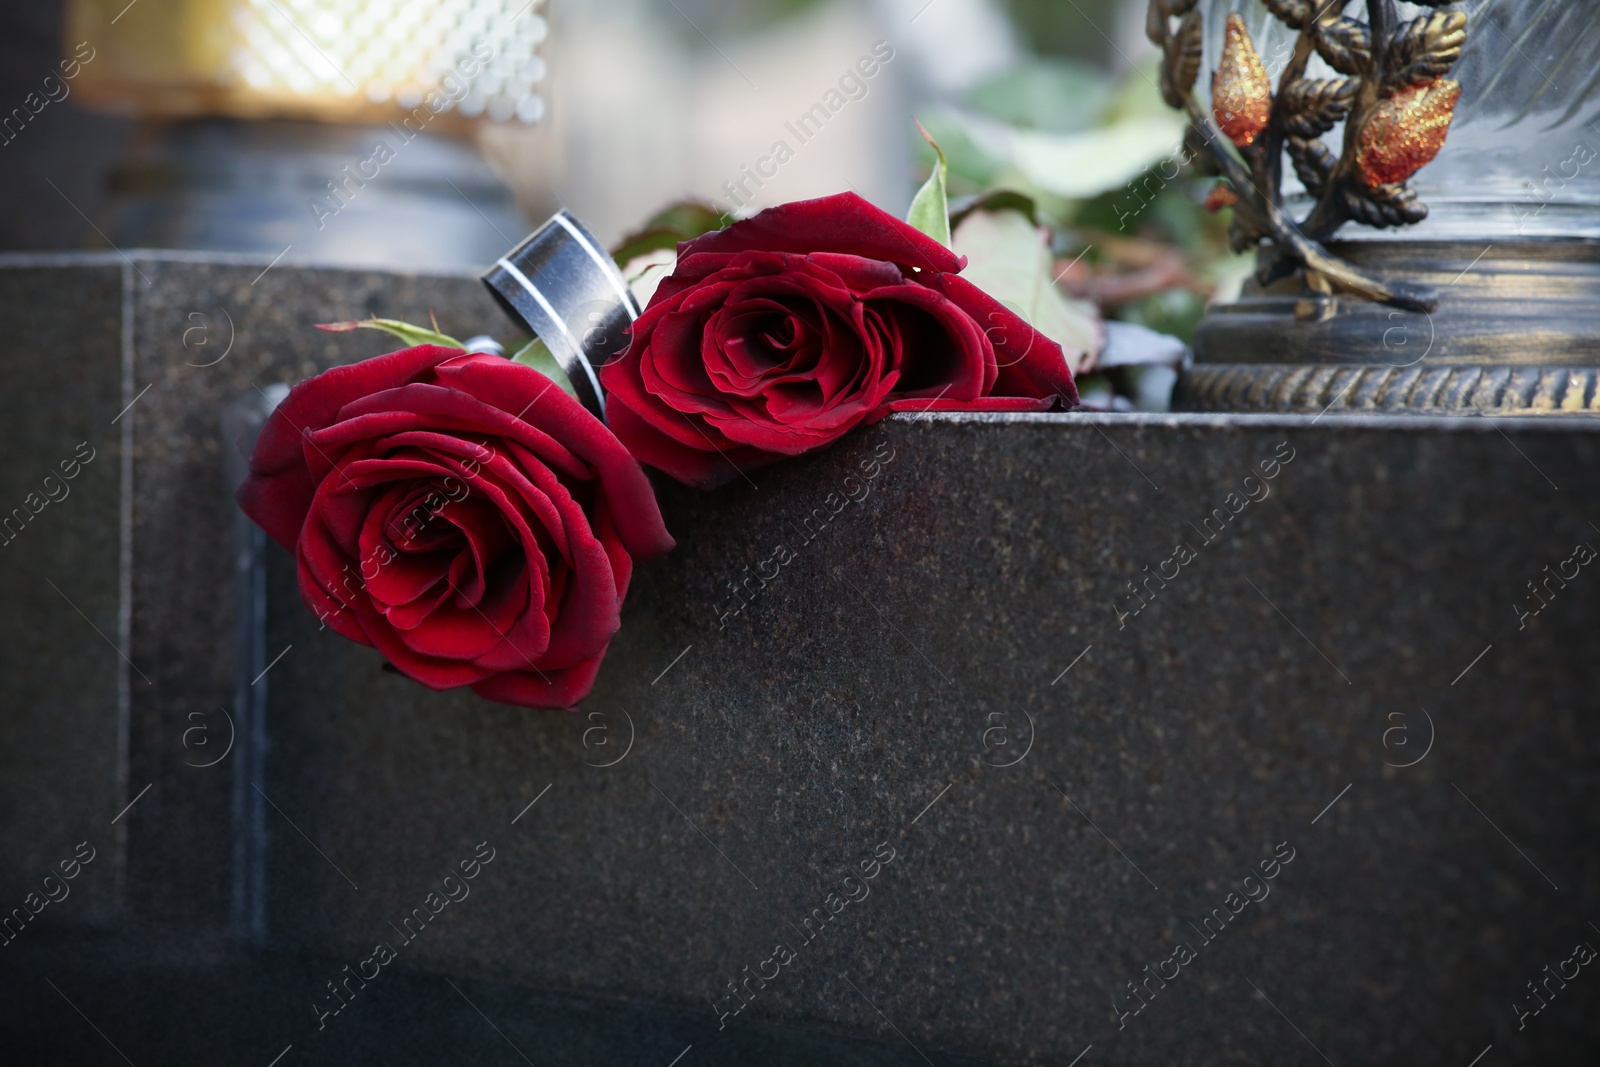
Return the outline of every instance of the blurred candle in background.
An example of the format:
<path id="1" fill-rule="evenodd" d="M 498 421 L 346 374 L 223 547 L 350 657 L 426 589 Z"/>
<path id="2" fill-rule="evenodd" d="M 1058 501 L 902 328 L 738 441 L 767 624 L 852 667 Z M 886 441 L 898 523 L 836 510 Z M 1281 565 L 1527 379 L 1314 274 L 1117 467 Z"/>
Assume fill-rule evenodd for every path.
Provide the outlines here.
<path id="1" fill-rule="evenodd" d="M 141 116 L 168 118 L 207 116 L 300 118 L 349 123 L 390 121 L 428 102 L 442 129 L 460 128 L 459 119 L 536 122 L 546 109 L 540 90 L 547 68 L 539 50 L 549 34 L 541 0 L 439 0 L 430 4 L 397 0 L 137 0 L 68 0 L 68 41 L 89 40 L 98 54 L 84 69 L 79 87 L 89 103 Z M 476 70 L 463 91 L 457 92 L 463 68 Z"/>
<path id="2" fill-rule="evenodd" d="M 74 88 L 85 106 L 134 117 L 142 124 L 129 156 L 110 173 L 116 244 L 286 255 L 289 260 L 422 269 L 472 267 L 490 261 L 521 236 L 522 223 L 509 190 L 486 163 L 474 142 L 477 128 L 486 122 L 530 126 L 546 114 L 544 45 L 549 32 L 541 0 L 442 0 L 430 4 L 391 0 L 137 0 L 67 0 L 64 50 L 73 57 L 81 41 L 87 48 Z"/>

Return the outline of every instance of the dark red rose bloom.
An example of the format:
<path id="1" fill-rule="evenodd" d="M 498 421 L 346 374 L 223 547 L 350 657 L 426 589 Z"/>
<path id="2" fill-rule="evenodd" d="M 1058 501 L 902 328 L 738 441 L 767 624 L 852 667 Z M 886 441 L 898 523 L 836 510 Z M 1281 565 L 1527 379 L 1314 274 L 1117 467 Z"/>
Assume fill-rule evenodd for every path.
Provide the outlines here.
<path id="1" fill-rule="evenodd" d="M 665 553 L 673 547 L 644 471 L 607 428 L 541 373 L 505 358 L 425 345 L 327 371 L 296 386 L 267 421 L 251 457 L 250 476 L 238 491 L 238 503 L 273 539 L 296 553 L 302 596 L 329 628 L 378 650 L 402 673 L 436 690 L 467 685 L 487 699 L 531 707 L 568 708 L 588 694 L 620 615 L 634 560 Z"/>
<path id="2" fill-rule="evenodd" d="M 636 324 L 628 351 L 599 372 L 608 393 L 607 419 L 613 430 L 640 460 L 688 484 L 710 488 L 752 468 L 829 444 L 853 428 L 899 410 L 1036 411 L 1077 405 L 1077 392 L 1061 347 L 957 274 L 967 262 L 935 240 L 850 193 L 777 207 L 681 245 L 674 273 L 663 281 Z"/>

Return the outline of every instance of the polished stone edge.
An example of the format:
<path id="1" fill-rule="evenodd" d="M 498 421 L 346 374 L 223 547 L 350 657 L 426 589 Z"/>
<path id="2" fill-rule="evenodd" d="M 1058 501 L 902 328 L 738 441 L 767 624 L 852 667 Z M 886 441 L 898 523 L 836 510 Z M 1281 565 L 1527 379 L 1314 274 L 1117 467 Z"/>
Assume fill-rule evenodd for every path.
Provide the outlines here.
<path id="1" fill-rule="evenodd" d="M 1174 398 L 1174 405 L 1193 412 L 1237 412 L 1246 411 L 1346 413 L 1414 413 L 1421 416 L 1475 414 L 1534 416 L 1544 422 L 1551 415 L 1579 416 L 1600 413 L 1600 368 L 1532 366 L 1447 366 L 1212 364 L 1195 366 L 1181 375 Z M 1581 429 L 1590 426 L 1590 419 L 1555 419 L 1553 425 Z"/>

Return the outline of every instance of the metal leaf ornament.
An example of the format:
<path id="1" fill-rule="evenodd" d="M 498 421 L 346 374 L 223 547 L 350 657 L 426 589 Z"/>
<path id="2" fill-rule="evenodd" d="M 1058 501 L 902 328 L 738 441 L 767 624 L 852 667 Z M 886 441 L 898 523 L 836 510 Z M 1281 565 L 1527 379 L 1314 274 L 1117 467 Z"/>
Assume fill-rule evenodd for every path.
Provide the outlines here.
<path id="1" fill-rule="evenodd" d="M 1462 87 L 1446 77 L 1460 56 L 1467 35 L 1467 15 L 1437 10 L 1406 21 L 1396 17 L 1395 0 L 1365 0 L 1366 22 L 1343 14 L 1348 3 L 1323 0 L 1261 0 L 1268 13 L 1298 35 L 1275 90 L 1240 14 L 1227 15 L 1220 61 L 1211 78 L 1211 107 L 1202 106 L 1195 94 L 1204 28 L 1196 0 L 1150 0 L 1145 32 L 1162 50 L 1161 89 L 1168 103 L 1185 111 L 1191 124 L 1183 155 L 1201 173 L 1224 180 L 1206 199 L 1209 209 L 1233 208 L 1230 240 L 1239 251 L 1260 247 L 1258 280 L 1263 286 L 1299 272 L 1313 294 L 1341 291 L 1409 310 L 1434 309 L 1438 295 L 1425 287 L 1378 278 L 1329 253 L 1324 245 L 1348 221 L 1380 228 L 1413 224 L 1428 214 L 1406 182 L 1438 154 L 1447 136 Z M 1285 153 L 1315 205 L 1302 220 L 1286 215 L 1280 186 Z M 1309 78 L 1308 67 L 1316 56 L 1337 74 L 1333 77 Z M 1326 140 L 1342 125 L 1342 148 L 1337 153 Z M 1444 8 L 1449 0 L 1417 0 L 1421 7 Z"/>
<path id="2" fill-rule="evenodd" d="M 1467 15 L 1457 12 L 1420 17 L 1402 27 L 1390 46 L 1385 84 L 1389 86 L 1406 86 L 1434 80 L 1446 74 L 1460 57 L 1466 38 Z"/>
<path id="3" fill-rule="evenodd" d="M 1364 191 L 1362 195 L 1346 194 L 1346 208 L 1354 221 L 1376 228 L 1396 227 L 1416 223 L 1427 216 L 1427 208 L 1418 202 L 1416 192 L 1403 184 L 1388 184 Z"/>
<path id="4" fill-rule="evenodd" d="M 1306 139 L 1290 137 L 1287 142 L 1287 148 L 1298 177 L 1313 197 L 1319 197 L 1323 194 L 1329 177 L 1338 163 L 1338 158 L 1320 139 Z"/>
<path id="5" fill-rule="evenodd" d="M 1265 7 L 1278 19 L 1283 22 L 1291 29 L 1300 30 L 1314 16 L 1310 0 L 1264 0 Z"/>
<path id="6" fill-rule="evenodd" d="M 1170 107 L 1182 108 L 1185 97 L 1191 92 L 1196 81 L 1203 61 L 1203 25 L 1201 13 L 1197 10 L 1192 10 L 1183 16 L 1177 31 L 1163 44 L 1164 58 L 1160 74 L 1160 87 L 1164 98 Z"/>
<path id="7" fill-rule="evenodd" d="M 1353 105 L 1360 86 L 1352 77 L 1326 80 L 1303 79 L 1292 84 L 1283 91 L 1286 115 L 1285 130 L 1292 138 L 1318 138 L 1343 120 Z"/>
<path id="8" fill-rule="evenodd" d="M 1344 17 L 1336 17 L 1330 20 L 1313 24 L 1312 39 L 1317 51 L 1330 67 L 1343 74 L 1360 76 L 1370 66 L 1372 58 L 1372 46 L 1370 30 L 1366 24 Z"/>

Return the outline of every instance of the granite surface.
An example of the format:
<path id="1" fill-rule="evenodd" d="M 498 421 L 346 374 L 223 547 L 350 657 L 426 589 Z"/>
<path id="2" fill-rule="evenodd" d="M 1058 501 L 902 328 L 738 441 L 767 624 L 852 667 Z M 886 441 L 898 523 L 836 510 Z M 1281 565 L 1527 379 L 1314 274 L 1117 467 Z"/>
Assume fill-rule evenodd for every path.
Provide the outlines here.
<path id="1" fill-rule="evenodd" d="M 121 265 L 99 264 L 72 273 L 68 300 L 56 274 L 0 270 L 0 321 L 5 324 L 7 381 L 0 391 L 0 424 L 6 445 L 0 471 L 0 671 L 5 686 L 0 719 L 0 917 L 20 906 L 86 840 L 97 857 L 67 888 L 71 896 L 43 906 L 27 926 L 61 921 L 104 922 L 115 909 L 122 827 L 111 825 L 125 791 L 123 713 L 126 697 L 119 605 L 122 427 L 113 421 L 123 406 L 121 348 L 123 276 Z"/>
<path id="2" fill-rule="evenodd" d="M 254 946 L 229 937 L 232 758 L 210 767 L 189 729 L 232 701 L 239 682 L 221 410 L 244 395 L 384 348 L 383 339 L 317 335 L 305 323 L 377 314 L 424 319 L 431 306 L 448 332 L 508 332 L 473 279 L 404 277 L 136 255 L 125 382 L 97 322 L 92 280 L 124 269 L 75 260 L 36 292 L 0 264 L 7 321 L 67 290 L 82 294 L 53 327 L 100 358 L 67 370 L 29 348 L 21 359 L 64 397 L 99 392 L 132 423 L 130 644 L 129 775 L 115 778 L 117 655 L 66 605 L 22 596 L 31 577 L 7 564 L 6 676 L 34 679 L 10 712 L 0 804 L 7 855 L 43 856 L 152 787 L 119 822 L 129 836 L 122 913 L 70 913 L 94 930 L 31 933 L 0 958 L 0 1033 L 63 1063 L 111 1056 L 60 991 L 133 1061 L 301 1063 L 1074 1063 L 1468 1064 L 1489 1046 L 1501 1062 L 1589 1063 L 1600 1046 L 1600 978 L 1546 979 L 1585 940 L 1600 946 L 1597 857 L 1596 576 L 1574 547 L 1599 543 L 1600 436 L 1588 421 L 1182 416 L 899 417 L 709 495 L 661 485 L 677 553 L 641 568 L 597 691 L 578 714 L 536 713 L 424 690 L 382 669 L 376 654 L 321 631 L 299 602 L 287 553 L 266 555 L 267 749 L 260 792 L 268 798 L 267 934 Z M 106 599 L 87 614 L 117 614 L 115 576 L 83 545 L 48 544 Z M 342 1004 L 328 990 L 381 942 L 398 957 Z M 487 850 L 468 897 L 429 913 L 446 873 Z M 226 359 L 184 331 L 224 310 L 236 340 Z M 7 431 L 11 456 L 47 449 L 49 420 Z M 82 523 L 116 553 L 115 512 Z M 17 390 L 14 420 L 47 403 Z M 1526 983 L 1549 981 L 1540 1013 Z"/>

